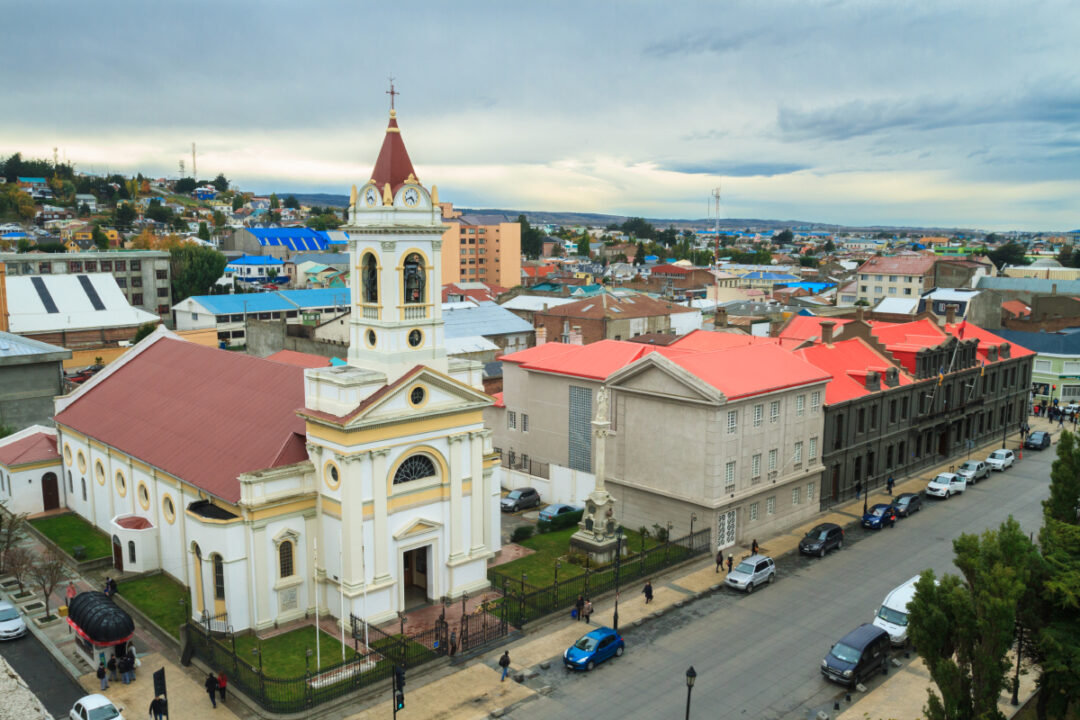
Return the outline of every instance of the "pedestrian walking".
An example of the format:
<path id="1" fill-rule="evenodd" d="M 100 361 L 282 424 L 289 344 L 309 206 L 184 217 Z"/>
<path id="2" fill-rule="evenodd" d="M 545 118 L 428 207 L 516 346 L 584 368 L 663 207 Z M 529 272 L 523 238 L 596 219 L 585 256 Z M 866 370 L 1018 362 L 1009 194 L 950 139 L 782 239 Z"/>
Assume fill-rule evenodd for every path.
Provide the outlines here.
<path id="1" fill-rule="evenodd" d="M 129 669 L 130 679 L 133 683 L 136 678 L 135 671 L 139 664 L 135 650 L 132 644 L 128 645 L 127 655 L 129 662 Z"/>
<path id="2" fill-rule="evenodd" d="M 715 572 L 718 573 L 722 566 L 724 561 L 724 557 L 721 549 L 720 551 L 717 552 L 716 559 L 716 565 Z"/>
<path id="3" fill-rule="evenodd" d="M 894 477 L 890 474 L 887 480 L 887 491 L 890 496 L 892 496 L 895 483 Z"/>
<path id="4" fill-rule="evenodd" d="M 500 682 L 504 682 L 508 673 L 510 665 L 510 659 L 509 652 L 505 651 L 498 661 L 498 665 L 502 668 L 502 673 Z"/>
<path id="5" fill-rule="evenodd" d="M 126 655 L 122 655 L 117 658 L 117 668 L 120 676 L 120 680 L 125 684 L 129 684 L 128 675 L 128 659 Z"/>
<path id="6" fill-rule="evenodd" d="M 99 666 L 96 672 L 97 678 L 99 679 L 100 689 L 102 692 L 108 688 L 108 679 L 104 663 L 99 663 Z"/>
<path id="7" fill-rule="evenodd" d="M 112 585 L 112 577 L 107 577 L 105 582 L 103 591 L 106 596 L 110 596 Z"/>
<path id="8" fill-rule="evenodd" d="M 154 720 L 162 720 L 163 716 L 165 713 L 165 701 L 159 696 L 155 696 L 149 706 L 149 713 Z"/>
<path id="9" fill-rule="evenodd" d="M 729 553 L 728 557 L 727 558 L 727 570 L 729 573 L 732 571 L 733 563 L 733 554 Z"/>
<path id="10" fill-rule="evenodd" d="M 1059 422 L 1059 429 L 1063 429 L 1065 420 L 1064 414 L 1059 414 L 1058 418 Z"/>
<path id="11" fill-rule="evenodd" d="M 221 702 L 225 703 L 226 699 L 227 681 L 227 675 L 223 672 L 218 675 L 218 688 Z"/>
<path id="12" fill-rule="evenodd" d="M 645 595 L 645 604 L 649 604 L 653 598 L 653 589 L 650 580 L 647 580 L 641 592 Z"/>
<path id="13" fill-rule="evenodd" d="M 65 594 L 67 605 L 69 606 L 78 593 L 78 592 L 73 582 L 69 581 L 66 588 Z"/>
<path id="14" fill-rule="evenodd" d="M 209 696 L 212 705 L 216 710 L 216 695 L 218 688 L 218 681 L 214 674 L 210 672 L 204 682 L 204 686 L 206 691 Z"/>
<path id="15" fill-rule="evenodd" d="M 583 608 L 584 618 L 585 623 L 588 624 L 590 623 L 590 618 L 593 611 L 593 606 L 590 600 L 586 600 Z"/>
<path id="16" fill-rule="evenodd" d="M 582 619 L 585 602 L 583 595 L 579 594 L 575 602 L 575 620 L 579 621 Z"/>
<path id="17" fill-rule="evenodd" d="M 752 540 L 752 544 L 751 553 L 753 555 L 757 555 L 758 553 L 759 546 L 757 541 L 756 538 Z"/>
<path id="18" fill-rule="evenodd" d="M 117 658 L 114 653 L 114 655 L 110 657 L 107 664 L 107 668 L 110 674 L 110 680 L 114 682 L 118 680 L 117 667 Z"/>
<path id="19" fill-rule="evenodd" d="M 855 485 L 856 497 L 857 500 L 861 497 L 861 493 L 862 487 L 861 481 L 857 481 Z"/>
<path id="20" fill-rule="evenodd" d="M 456 631 L 451 631 L 449 639 L 449 654 L 452 658 L 456 654 L 457 646 L 457 638 Z"/>

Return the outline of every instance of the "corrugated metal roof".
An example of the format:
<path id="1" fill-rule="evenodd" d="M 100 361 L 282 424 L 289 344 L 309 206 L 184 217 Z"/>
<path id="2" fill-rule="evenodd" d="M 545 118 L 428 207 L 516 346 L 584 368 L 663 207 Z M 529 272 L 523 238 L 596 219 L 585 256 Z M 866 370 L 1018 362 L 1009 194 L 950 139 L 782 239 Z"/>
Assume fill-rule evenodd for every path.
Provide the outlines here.
<path id="1" fill-rule="evenodd" d="M 70 358 L 71 352 L 65 348 L 48 344 L 34 339 L 0 331 L 0 357 L 30 356 L 54 353 L 63 353 Z"/>
<path id="2" fill-rule="evenodd" d="M 128 327 L 161 320 L 158 316 L 130 305 L 111 273 L 13 276 L 7 278 L 7 297 L 9 312 L 9 329 L 15 333 L 26 333 L 111 327 Z"/>
<path id="3" fill-rule="evenodd" d="M 1042 354 L 1065 355 L 1080 356 L 1080 332 L 1062 333 L 1030 332 L 1001 329 L 995 331 L 995 334 L 1015 345 Z"/>
<path id="4" fill-rule="evenodd" d="M 290 261 L 298 265 L 304 262 L 314 262 L 327 265 L 341 265 L 348 266 L 350 259 L 348 253 L 306 253 L 293 256 Z"/>
<path id="5" fill-rule="evenodd" d="M 986 277 L 980 277 L 977 285 L 978 289 L 987 289 L 1008 290 L 1033 293 L 1052 293 L 1055 285 L 1059 294 L 1080 295 L 1080 280 L 1068 280 L 1036 278 Z"/>
<path id="6" fill-rule="evenodd" d="M 528 322 L 508 310 L 492 302 L 481 302 L 474 305 L 464 304 L 456 304 L 453 309 L 444 310 L 443 317 L 446 340 L 475 336 L 488 336 L 512 333 L 533 332 L 533 326 Z"/>
<path id="7" fill-rule="evenodd" d="M 215 315 L 270 312 L 348 306 L 350 294 L 348 288 L 322 288 L 318 289 L 278 291 L 272 292 L 193 296 L 189 299 L 199 304 L 207 312 Z"/>
<path id="8" fill-rule="evenodd" d="M 499 347 L 491 341 L 480 335 L 472 336 L 446 337 L 444 341 L 444 346 L 448 355 L 453 355 L 492 351 L 498 351 Z"/>
<path id="9" fill-rule="evenodd" d="M 14 466 L 49 460 L 59 460 L 55 431 L 49 430 L 41 430 L 24 434 L 20 433 L 0 441 L 0 464 L 10 468 Z"/>

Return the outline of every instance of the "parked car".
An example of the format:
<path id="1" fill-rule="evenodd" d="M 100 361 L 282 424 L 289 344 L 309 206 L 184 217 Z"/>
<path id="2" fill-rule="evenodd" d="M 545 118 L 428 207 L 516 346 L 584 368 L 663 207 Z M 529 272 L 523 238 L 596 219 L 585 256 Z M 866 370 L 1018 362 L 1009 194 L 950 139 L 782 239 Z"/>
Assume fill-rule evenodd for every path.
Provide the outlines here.
<path id="1" fill-rule="evenodd" d="M 539 506 L 541 501 L 538 491 L 530 487 L 513 489 L 504 497 L 500 500 L 500 507 L 503 512 L 516 512 L 523 509 Z"/>
<path id="2" fill-rule="evenodd" d="M 921 510 L 921 496 L 917 493 L 903 493 L 894 499 L 893 504 L 897 511 L 897 514 L 902 517 L 908 517 L 913 513 Z"/>
<path id="3" fill-rule="evenodd" d="M 835 549 L 841 549 L 843 545 L 844 531 L 839 525 L 832 523 L 822 523 L 811 529 L 799 542 L 799 552 L 807 554 L 815 554 L 823 558 L 828 550 Z"/>
<path id="4" fill-rule="evenodd" d="M 1002 449 L 995 450 L 987 457 L 986 462 L 990 469 L 1001 471 L 1013 465 L 1015 460 L 1015 455 L 1012 450 Z"/>
<path id="5" fill-rule="evenodd" d="M 624 639 L 614 630 L 605 626 L 591 631 L 580 638 L 563 653 L 563 663 L 568 669 L 592 671 L 595 665 L 612 657 L 621 656 L 625 648 Z"/>
<path id="6" fill-rule="evenodd" d="M 949 499 L 952 495 L 966 491 L 966 480 L 964 477 L 954 473 L 941 473 L 928 484 L 926 491 L 927 495 Z"/>
<path id="7" fill-rule="evenodd" d="M 881 530 L 884 527 L 894 527 L 896 522 L 897 512 L 891 503 L 884 504 L 876 504 L 868 508 L 862 519 L 862 525 L 868 528 Z"/>
<path id="8" fill-rule="evenodd" d="M 772 583 L 775 578 L 775 566 L 772 558 L 758 554 L 749 556 L 740 562 L 726 577 L 726 584 L 736 589 L 744 591 L 748 594 L 753 592 L 754 587 L 766 583 Z"/>
<path id="9" fill-rule="evenodd" d="M 570 505 L 557 503 L 549 505 L 539 512 L 539 519 L 549 521 L 560 515 L 580 510 L 580 508 Z"/>
<path id="10" fill-rule="evenodd" d="M 852 687 L 879 670 L 883 675 L 887 670 L 888 652 L 890 645 L 890 637 L 887 631 L 880 627 L 868 623 L 860 626 L 846 635 L 831 648 L 821 663 L 821 671 L 827 679 Z"/>
<path id="11" fill-rule="evenodd" d="M 1064 408 L 1064 412 L 1071 413 L 1080 411 L 1080 403 L 1068 403 Z"/>
<path id="12" fill-rule="evenodd" d="M 1024 445 L 1024 449 L 1036 449 L 1041 450 L 1050 446 L 1051 442 L 1050 433 L 1043 431 L 1037 431 L 1030 434 L 1025 440 Z"/>
<path id="13" fill-rule="evenodd" d="M 100 694 L 92 694 L 80 698 L 69 712 L 69 720 L 123 720 L 122 708 L 117 708 L 108 698 Z"/>
<path id="14" fill-rule="evenodd" d="M 873 624 L 885 630 L 889 635 L 893 645 L 903 646 L 907 643 L 908 611 L 908 606 L 915 593 L 915 586 L 920 576 L 914 576 L 903 584 L 895 588 L 887 595 L 875 616 Z"/>
<path id="15" fill-rule="evenodd" d="M 11 603 L 4 601 L 0 601 L 0 640 L 6 640 L 18 638 L 26 634 L 27 630 L 26 624 L 22 616 L 17 609 Z"/>
<path id="16" fill-rule="evenodd" d="M 989 476 L 989 467 L 984 461 L 971 460 L 967 460 L 957 469 L 957 473 L 965 478 L 968 484 L 974 484 L 979 480 Z"/>

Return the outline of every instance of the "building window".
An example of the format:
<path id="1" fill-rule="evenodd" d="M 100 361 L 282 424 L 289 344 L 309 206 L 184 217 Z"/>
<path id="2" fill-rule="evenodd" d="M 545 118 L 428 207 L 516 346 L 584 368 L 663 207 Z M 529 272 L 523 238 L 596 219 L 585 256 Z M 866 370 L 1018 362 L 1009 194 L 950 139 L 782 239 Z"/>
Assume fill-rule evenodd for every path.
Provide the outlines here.
<path id="1" fill-rule="evenodd" d="M 159 269 L 155 271 L 155 276 L 157 280 L 167 280 L 167 271 L 163 269 Z"/>
<path id="2" fill-rule="evenodd" d="M 809 452 L 808 456 L 811 461 L 815 460 L 817 456 L 817 445 L 818 441 L 817 437 L 811 437 L 809 440 Z"/>
<path id="3" fill-rule="evenodd" d="M 141 270 L 141 261 L 137 260 L 132 260 L 130 268 L 132 271 L 137 271 Z"/>
<path id="4" fill-rule="evenodd" d="M 893 398 L 889 403 L 889 423 L 895 423 L 897 416 L 897 401 Z"/>
<path id="5" fill-rule="evenodd" d="M 866 416 L 865 408 L 859 408 L 857 412 L 857 424 L 856 431 L 860 433 L 864 432 L 865 428 L 865 414 Z"/>
<path id="6" fill-rule="evenodd" d="M 422 257 L 417 253 L 410 253 L 405 259 L 403 266 L 403 276 L 404 298 L 406 304 L 422 304 L 426 302 L 426 281 L 425 270 Z"/>
<path id="7" fill-rule="evenodd" d="M 758 519 L 759 505 L 758 501 L 750 504 L 749 509 L 749 521 L 755 521 Z"/>
<path id="8" fill-rule="evenodd" d="M 128 548 L 129 562 L 133 563 L 136 562 L 136 554 L 135 543 L 132 541 L 128 541 Z"/>
<path id="9" fill-rule="evenodd" d="M 85 477 L 81 477 L 82 498 L 84 502 L 87 500 L 87 494 L 86 481 Z"/>
<path id="10" fill-rule="evenodd" d="M 169 288 L 165 287 L 159 287 L 156 291 L 157 297 L 167 297 L 169 294 Z"/>
<path id="11" fill-rule="evenodd" d="M 214 576 L 214 585 L 215 599 L 220 600 L 225 600 L 225 594 L 223 558 L 218 554 L 214 554 L 212 557 Z"/>
<path id="12" fill-rule="evenodd" d="M 529 432 L 529 415 L 523 412 L 521 417 L 522 423 L 522 432 Z"/>
<path id="13" fill-rule="evenodd" d="M 821 402 L 821 395 L 820 391 L 816 391 L 811 394 L 811 410 L 815 412 L 820 408 Z"/>
<path id="14" fill-rule="evenodd" d="M 761 454 L 759 453 L 752 456 L 751 467 L 751 478 L 758 478 L 761 473 Z"/>
<path id="15" fill-rule="evenodd" d="M 279 573 L 281 579 L 287 578 L 293 576 L 294 572 L 293 551 L 293 544 L 291 540 L 286 540 L 280 543 L 278 550 L 279 558 Z"/>
<path id="16" fill-rule="evenodd" d="M 141 482 L 138 485 L 137 493 L 140 504 L 144 509 L 149 509 L 150 501 L 149 491 L 145 483 Z"/>
<path id="17" fill-rule="evenodd" d="M 591 388 L 578 386 L 569 386 L 569 411 L 568 438 L 569 464 L 571 468 L 588 472 L 592 472 L 591 441 L 591 424 L 593 413 Z"/>
<path id="18" fill-rule="evenodd" d="M 1050 360 L 1034 360 L 1034 371 L 1048 373 L 1052 371 L 1052 364 Z"/>
<path id="19" fill-rule="evenodd" d="M 801 496 L 801 487 L 792 487 L 792 505 L 800 505 Z"/>
<path id="20" fill-rule="evenodd" d="M 728 411 L 727 416 L 727 434 L 735 434 L 737 430 L 737 411 Z"/>
<path id="21" fill-rule="evenodd" d="M 85 265 L 86 265 L 86 272 L 97 272 L 97 261 L 87 261 Z"/>
<path id="22" fill-rule="evenodd" d="M 142 276 L 135 276 L 131 278 L 131 286 L 135 288 L 142 288 Z"/>
<path id="23" fill-rule="evenodd" d="M 507 425 L 508 429 L 516 429 L 516 411 L 507 411 Z"/>
<path id="24" fill-rule="evenodd" d="M 777 469 L 778 449 L 770 449 L 768 455 L 768 467 L 769 471 L 773 471 Z"/>
<path id="25" fill-rule="evenodd" d="M 123 277 L 117 277 L 115 279 L 119 287 L 123 288 L 127 288 L 127 279 Z"/>
<path id="26" fill-rule="evenodd" d="M 753 427 L 760 427 L 763 421 L 763 417 L 764 413 L 762 404 L 756 404 L 753 409 Z"/>
<path id="27" fill-rule="evenodd" d="M 112 272 L 112 262 L 103 260 L 101 263 L 101 270 L 104 272 Z"/>
<path id="28" fill-rule="evenodd" d="M 114 262 L 114 267 L 116 271 L 126 271 L 126 261 L 122 260 L 118 260 Z"/>
<path id="29" fill-rule="evenodd" d="M 772 401 L 770 404 L 770 422 L 775 423 L 779 419 L 780 409 L 780 401 Z"/>
<path id="30" fill-rule="evenodd" d="M 736 461 L 728 461 L 725 466 L 725 492 L 733 492 L 735 488 L 735 479 Z"/>
<path id="31" fill-rule="evenodd" d="M 132 295 L 132 304 L 137 306 L 143 304 L 143 295 L 140 293 L 136 293 Z"/>
<path id="32" fill-rule="evenodd" d="M 399 484 L 430 477 L 435 476 L 436 472 L 435 466 L 430 457 L 422 454 L 416 454 L 409 457 L 399 465 L 393 479 L 393 484 Z"/>
<path id="33" fill-rule="evenodd" d="M 804 394 L 796 396 L 796 412 L 797 416 L 803 416 L 805 411 L 805 400 L 806 398 Z"/>
<path id="34" fill-rule="evenodd" d="M 807 485 L 806 497 L 808 502 L 812 502 L 814 498 L 815 488 L 815 483 L 810 481 Z"/>
<path id="35" fill-rule="evenodd" d="M 767 516 L 772 516 L 775 512 L 775 496 L 772 496 L 766 499 L 766 512 Z"/>
<path id="36" fill-rule="evenodd" d="M 905 421 L 908 417 L 909 403 L 909 398 L 905 396 L 906 397 L 901 398 L 901 419 Z"/>
<path id="37" fill-rule="evenodd" d="M 797 465 L 802 464 L 803 442 L 799 441 L 794 444 L 793 463 Z"/>

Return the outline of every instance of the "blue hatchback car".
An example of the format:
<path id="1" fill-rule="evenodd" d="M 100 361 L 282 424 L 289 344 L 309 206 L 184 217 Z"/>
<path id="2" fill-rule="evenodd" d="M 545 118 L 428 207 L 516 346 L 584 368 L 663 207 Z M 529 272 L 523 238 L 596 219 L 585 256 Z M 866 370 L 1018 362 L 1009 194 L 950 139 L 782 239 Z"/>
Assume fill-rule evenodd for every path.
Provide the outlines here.
<path id="1" fill-rule="evenodd" d="M 880 529 L 887 526 L 891 527 L 895 526 L 897 515 L 895 507 L 891 504 L 875 504 L 869 508 L 867 512 L 863 515 L 862 526 L 873 529 Z"/>
<path id="2" fill-rule="evenodd" d="M 564 652 L 563 658 L 564 664 L 568 669 L 579 670 L 592 670 L 597 664 L 615 656 L 621 656 L 625 648 L 624 640 L 613 629 L 606 627 L 600 627 L 583 636 Z"/>

